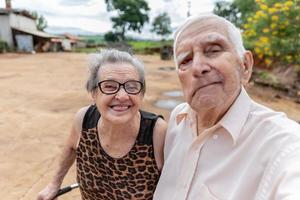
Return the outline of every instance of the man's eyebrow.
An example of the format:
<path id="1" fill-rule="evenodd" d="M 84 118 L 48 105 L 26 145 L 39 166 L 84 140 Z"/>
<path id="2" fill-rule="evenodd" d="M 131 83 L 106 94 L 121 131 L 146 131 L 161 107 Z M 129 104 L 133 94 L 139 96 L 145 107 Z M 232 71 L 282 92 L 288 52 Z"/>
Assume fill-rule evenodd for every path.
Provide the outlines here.
<path id="1" fill-rule="evenodd" d="M 208 36 L 204 39 L 201 41 L 199 42 L 203 45 L 204 44 L 226 44 L 227 39 L 226 38 L 219 35 L 210 35 Z"/>

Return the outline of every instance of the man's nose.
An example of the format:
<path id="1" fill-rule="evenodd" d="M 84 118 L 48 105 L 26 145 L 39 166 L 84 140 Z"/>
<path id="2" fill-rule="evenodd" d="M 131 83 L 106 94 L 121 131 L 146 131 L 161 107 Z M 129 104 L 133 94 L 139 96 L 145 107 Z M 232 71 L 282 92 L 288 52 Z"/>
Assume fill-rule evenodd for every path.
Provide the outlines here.
<path id="1" fill-rule="evenodd" d="M 202 55 L 198 52 L 194 54 L 192 68 L 193 75 L 198 76 L 204 75 L 204 74 L 208 73 L 211 69 L 211 67 L 208 62 L 204 55 Z"/>

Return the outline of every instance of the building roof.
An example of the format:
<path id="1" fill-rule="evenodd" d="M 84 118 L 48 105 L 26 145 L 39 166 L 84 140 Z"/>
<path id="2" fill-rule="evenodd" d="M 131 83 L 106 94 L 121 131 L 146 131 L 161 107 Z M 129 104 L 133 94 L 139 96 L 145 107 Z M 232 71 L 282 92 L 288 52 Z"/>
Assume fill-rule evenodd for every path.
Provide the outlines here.
<path id="1" fill-rule="evenodd" d="M 20 9 L 6 9 L 0 8 L 0 15 L 7 15 L 12 12 L 12 13 L 20 15 L 27 17 L 28 17 L 35 20 L 37 18 L 35 17 L 31 14 L 30 13 L 29 11 Z"/>
<path id="2" fill-rule="evenodd" d="M 62 37 L 57 35 L 53 35 L 48 33 L 37 30 L 28 29 L 13 27 L 10 28 L 23 32 L 33 35 L 44 38 L 64 38 Z"/>

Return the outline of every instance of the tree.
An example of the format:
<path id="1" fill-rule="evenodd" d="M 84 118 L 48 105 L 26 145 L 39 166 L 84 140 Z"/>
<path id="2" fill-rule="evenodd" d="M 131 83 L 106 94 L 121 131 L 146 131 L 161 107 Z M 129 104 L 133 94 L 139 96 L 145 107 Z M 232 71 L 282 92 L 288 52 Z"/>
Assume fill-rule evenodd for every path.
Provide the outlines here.
<path id="1" fill-rule="evenodd" d="M 242 23 L 241 22 L 239 15 L 240 12 L 236 5 L 233 3 L 225 1 L 218 1 L 220 2 L 216 2 L 215 4 L 214 11 L 213 9 L 214 14 L 221 16 L 225 18 L 233 23 L 238 26 Z"/>
<path id="2" fill-rule="evenodd" d="M 111 17 L 111 20 L 116 31 L 115 32 L 120 34 L 122 40 L 125 40 L 125 33 L 127 30 L 138 31 L 140 34 L 142 27 L 143 27 L 145 23 L 149 21 L 148 12 L 150 9 L 147 2 L 144 0 L 105 0 L 105 1 L 107 5 L 107 11 L 117 11 L 117 16 L 113 17 Z"/>
<path id="3" fill-rule="evenodd" d="M 104 36 L 104 40 L 108 42 L 119 42 L 120 39 L 118 34 L 111 31 L 107 32 Z"/>
<path id="4" fill-rule="evenodd" d="M 234 0 L 233 2 L 223 1 L 219 1 L 215 3 L 215 6 L 213 11 L 215 14 L 223 17 L 235 24 L 237 27 L 241 27 L 246 21 L 250 14 L 251 15 L 256 9 L 256 5 L 254 0 Z"/>
<path id="5" fill-rule="evenodd" d="M 155 18 L 152 24 L 152 27 L 151 32 L 153 32 L 157 34 L 157 35 L 161 35 L 162 37 L 167 36 L 171 33 L 172 33 L 171 26 L 171 20 L 167 13 L 165 12 L 161 14 L 160 14 L 156 17 Z"/>
<path id="6" fill-rule="evenodd" d="M 35 11 L 30 14 L 36 19 L 36 25 L 38 30 L 43 31 L 47 26 L 47 22 L 45 18 L 41 15 L 40 15 L 36 12 Z"/>

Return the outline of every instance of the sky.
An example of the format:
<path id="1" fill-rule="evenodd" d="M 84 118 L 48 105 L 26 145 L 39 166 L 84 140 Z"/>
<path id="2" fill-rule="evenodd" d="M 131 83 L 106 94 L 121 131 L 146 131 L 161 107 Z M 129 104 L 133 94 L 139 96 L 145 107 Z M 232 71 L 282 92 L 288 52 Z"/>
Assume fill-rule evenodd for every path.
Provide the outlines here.
<path id="1" fill-rule="evenodd" d="M 70 27 L 79 28 L 90 32 L 99 33 L 106 33 L 112 29 L 112 25 L 109 18 L 114 14 L 106 11 L 106 7 L 105 0 L 12 0 L 12 8 L 36 11 L 44 16 L 49 27 Z M 171 27 L 174 29 L 183 22 L 187 15 L 188 8 L 188 4 L 190 4 L 190 11 L 191 15 L 195 15 L 199 13 L 208 12 L 212 12 L 214 4 L 217 0 L 146 0 L 150 8 L 150 23 L 143 28 L 142 35 L 149 38 L 154 38 L 156 35 L 150 32 L 151 27 L 151 23 L 157 15 L 163 12 L 167 12 L 171 19 Z M 5 8 L 5 0 L 0 0 L 0 8 Z"/>

